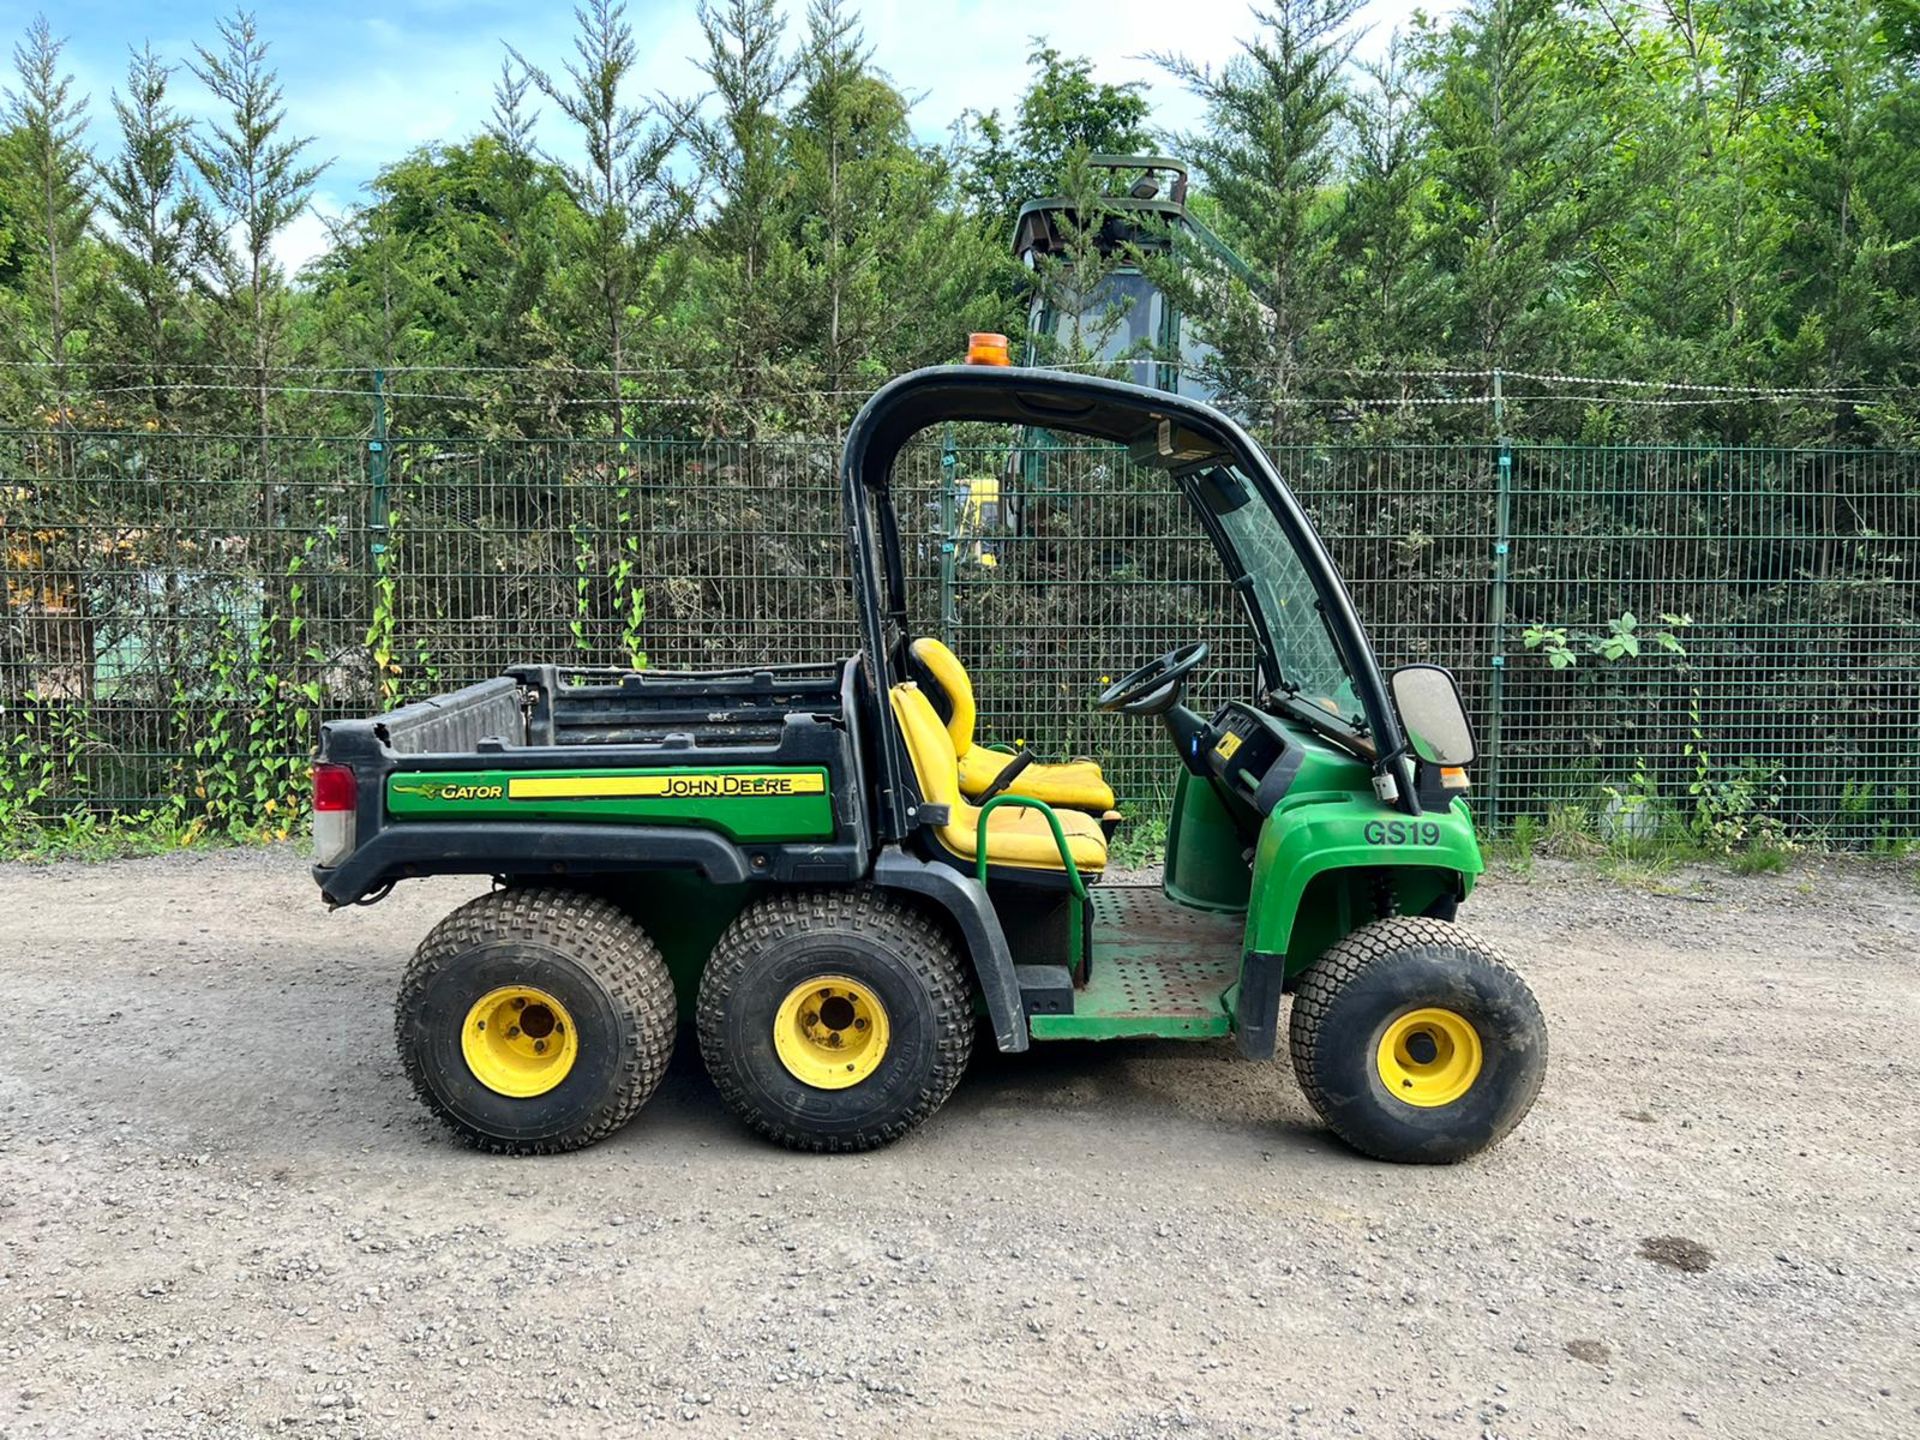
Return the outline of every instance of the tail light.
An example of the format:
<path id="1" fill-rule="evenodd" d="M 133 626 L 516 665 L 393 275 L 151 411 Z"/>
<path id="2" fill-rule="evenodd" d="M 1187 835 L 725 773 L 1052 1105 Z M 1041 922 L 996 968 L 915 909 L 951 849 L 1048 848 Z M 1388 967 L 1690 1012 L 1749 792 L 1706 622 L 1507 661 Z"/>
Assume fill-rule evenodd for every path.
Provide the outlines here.
<path id="1" fill-rule="evenodd" d="M 343 859 L 354 848 L 356 827 L 357 785 L 354 773 L 349 766 L 323 763 L 313 767 L 313 835 L 316 865 L 329 869 Z"/>

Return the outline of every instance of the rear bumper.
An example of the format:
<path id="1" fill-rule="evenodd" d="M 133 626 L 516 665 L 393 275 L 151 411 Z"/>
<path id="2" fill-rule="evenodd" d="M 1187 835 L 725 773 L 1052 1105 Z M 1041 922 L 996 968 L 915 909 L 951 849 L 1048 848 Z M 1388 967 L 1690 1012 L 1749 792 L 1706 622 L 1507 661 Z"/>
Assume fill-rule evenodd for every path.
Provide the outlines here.
<path id="1" fill-rule="evenodd" d="M 334 868 L 313 867 L 311 872 L 328 904 L 351 904 L 394 880 L 441 874 L 558 876 L 658 869 L 694 870 L 713 884 L 741 884 L 759 880 L 792 882 L 843 883 L 863 877 L 866 857 L 854 846 L 830 844 L 738 845 L 712 831 L 681 827 L 618 825 L 547 825 L 413 822 L 383 826 Z"/>

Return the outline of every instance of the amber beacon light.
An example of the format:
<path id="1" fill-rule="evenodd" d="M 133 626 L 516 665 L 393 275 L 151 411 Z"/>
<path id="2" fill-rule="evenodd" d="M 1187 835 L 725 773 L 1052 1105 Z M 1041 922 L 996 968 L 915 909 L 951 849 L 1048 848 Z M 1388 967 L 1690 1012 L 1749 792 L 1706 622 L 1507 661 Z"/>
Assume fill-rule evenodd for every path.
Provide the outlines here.
<path id="1" fill-rule="evenodd" d="M 1009 340 L 1004 334 L 984 332 L 970 333 L 966 361 L 969 365 L 1011 366 Z"/>

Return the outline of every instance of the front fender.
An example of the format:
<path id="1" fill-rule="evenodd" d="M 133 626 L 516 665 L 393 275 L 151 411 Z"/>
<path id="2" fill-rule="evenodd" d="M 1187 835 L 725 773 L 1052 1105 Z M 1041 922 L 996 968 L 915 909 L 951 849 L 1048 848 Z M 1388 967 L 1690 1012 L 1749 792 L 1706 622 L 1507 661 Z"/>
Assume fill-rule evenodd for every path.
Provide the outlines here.
<path id="1" fill-rule="evenodd" d="M 1303 956 L 1298 954 L 1302 903 L 1315 879 L 1329 872 L 1344 870 L 1424 872 L 1407 878 L 1425 887 L 1437 871 L 1455 877 L 1463 895 L 1484 868 L 1471 817 L 1464 801 L 1456 800 L 1448 809 L 1413 817 L 1389 809 L 1369 795 L 1333 792 L 1303 796 L 1276 809 L 1264 822 L 1257 847 L 1245 936 L 1246 951 L 1271 956 L 1287 956 L 1286 972 L 1290 975 L 1304 968 L 1325 946 Z M 1413 896 L 1402 896 L 1403 909 Z"/>
<path id="2" fill-rule="evenodd" d="M 1392 885 L 1394 903 L 1405 912 L 1419 913 L 1448 894 L 1463 898 L 1484 866 L 1466 803 L 1456 800 L 1448 810 L 1412 818 L 1388 809 L 1369 794 L 1342 791 L 1306 794 L 1283 803 L 1264 822 L 1257 846 L 1245 933 L 1242 971 L 1235 1004 L 1235 1027 L 1241 1051 L 1251 1058 L 1270 1058 L 1277 1048 L 1279 1005 L 1285 983 L 1352 930 L 1377 917 L 1379 898 L 1371 893 L 1382 878 Z M 1334 882 L 1314 887 L 1327 876 Z"/>

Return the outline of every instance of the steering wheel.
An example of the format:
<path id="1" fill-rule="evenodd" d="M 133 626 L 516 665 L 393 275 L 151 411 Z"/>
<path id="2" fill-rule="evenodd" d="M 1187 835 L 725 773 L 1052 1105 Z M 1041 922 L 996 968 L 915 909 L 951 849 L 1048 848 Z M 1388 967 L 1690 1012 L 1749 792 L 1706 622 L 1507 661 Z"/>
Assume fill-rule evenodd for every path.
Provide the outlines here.
<path id="1" fill-rule="evenodd" d="M 1097 697 L 1094 703 L 1097 710 L 1138 715 L 1157 715 L 1167 712 L 1179 699 L 1181 685 L 1207 657 L 1210 649 L 1206 642 L 1195 642 L 1172 650 L 1112 684 Z"/>

